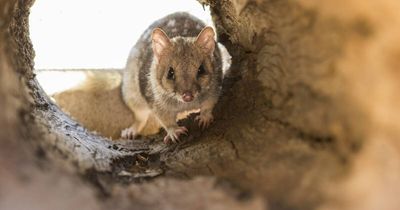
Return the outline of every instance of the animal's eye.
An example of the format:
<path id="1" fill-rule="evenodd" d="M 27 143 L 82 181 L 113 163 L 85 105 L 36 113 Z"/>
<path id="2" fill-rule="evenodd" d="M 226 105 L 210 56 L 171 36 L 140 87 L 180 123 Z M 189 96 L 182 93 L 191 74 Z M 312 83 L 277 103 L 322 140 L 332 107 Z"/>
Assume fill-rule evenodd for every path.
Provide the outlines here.
<path id="1" fill-rule="evenodd" d="M 197 77 L 199 77 L 205 74 L 206 74 L 205 68 L 204 68 L 203 64 L 201 65 L 200 66 L 197 73 Z"/>
<path id="2" fill-rule="evenodd" d="M 171 66 L 168 71 L 167 78 L 167 79 L 171 80 L 175 80 L 175 77 L 174 70 Z"/>

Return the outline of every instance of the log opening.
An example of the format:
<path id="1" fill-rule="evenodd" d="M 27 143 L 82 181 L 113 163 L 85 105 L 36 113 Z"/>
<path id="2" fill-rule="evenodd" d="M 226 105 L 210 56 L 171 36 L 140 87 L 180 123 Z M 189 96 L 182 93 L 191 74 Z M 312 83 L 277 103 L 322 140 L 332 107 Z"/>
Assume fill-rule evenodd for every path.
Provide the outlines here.
<path id="1" fill-rule="evenodd" d="M 71 119 L 50 101 L 38 84 L 33 73 L 33 61 L 34 51 L 29 39 L 28 21 L 29 9 L 34 1 L 5 0 L 0 2 L 1 13 L 0 22 L 0 75 L 0 107 L 3 111 L 0 121 L 3 130 L 0 134 L 4 146 L 0 148 L 0 163 L 8 169 L 0 172 L 0 184 L 8 183 L 4 189 L 11 189 L 5 196 L 0 188 L 0 207 L 14 208 L 24 179 L 28 180 L 25 195 L 38 202 L 40 192 L 54 199 L 54 203 L 37 203 L 22 198 L 20 204 L 44 209 L 74 205 L 79 201 L 85 203 L 82 209 L 130 208 L 137 209 L 202 209 L 330 209 L 340 207 L 351 209 L 373 209 L 377 206 L 385 206 L 391 210 L 400 205 L 395 197 L 399 184 L 396 168 L 399 164 L 399 148 L 396 142 L 398 124 L 393 121 L 398 115 L 394 91 L 399 83 L 394 68 L 399 67 L 397 60 L 369 60 L 369 54 L 359 52 L 359 47 L 373 54 L 387 48 L 396 55 L 398 45 L 386 46 L 383 38 L 393 40 L 389 33 L 396 28 L 377 24 L 384 21 L 372 11 L 394 11 L 381 5 L 366 3 L 365 11 L 359 11 L 356 2 L 341 14 L 327 10 L 327 6 L 337 8 L 340 3 L 323 3 L 298 1 L 208 0 L 199 2 L 210 7 L 220 41 L 225 45 L 232 56 L 231 74 L 227 77 L 223 94 L 216 111 L 217 122 L 204 133 L 196 129 L 190 118 L 184 122 L 194 131 L 188 139 L 176 146 L 165 146 L 157 136 L 147 141 L 110 141 L 91 133 Z M 389 86 L 371 85 L 369 92 L 361 87 L 372 78 L 378 81 L 386 81 Z M 374 185 L 378 192 L 368 191 L 365 195 L 373 200 L 360 203 L 368 186 L 358 186 L 357 182 Z M 364 62 L 379 66 L 384 74 L 378 74 L 353 56 L 357 54 Z M 381 117 L 381 110 L 391 110 L 392 119 Z M 370 103 L 361 96 L 367 93 L 376 101 Z M 69 199 L 63 199 L 61 194 L 78 192 Z M 379 171 L 384 171 L 388 174 L 383 180 L 378 177 Z M 379 159 L 388 164 L 373 165 L 368 162 L 380 163 Z M 394 3 L 391 8 L 400 8 L 400 4 Z M 398 26 L 399 21 L 392 21 L 392 26 Z M 67 184 L 60 184 L 61 179 Z"/>

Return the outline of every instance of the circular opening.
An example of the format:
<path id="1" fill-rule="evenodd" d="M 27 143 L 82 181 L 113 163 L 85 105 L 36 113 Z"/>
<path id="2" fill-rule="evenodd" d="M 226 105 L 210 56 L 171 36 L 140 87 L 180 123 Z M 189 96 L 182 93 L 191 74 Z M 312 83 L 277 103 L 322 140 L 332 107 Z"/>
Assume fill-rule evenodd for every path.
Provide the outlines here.
<path id="1" fill-rule="evenodd" d="M 192 144 L 188 147 L 182 146 L 172 152 L 168 151 L 162 154 L 164 148 L 156 147 L 132 142 L 121 147 L 104 139 L 85 135 L 86 131 L 78 132 L 81 127 L 75 126 L 75 122 L 68 119 L 62 119 L 48 111 L 48 123 L 63 126 L 63 138 L 53 138 L 54 132 L 48 132 L 52 135 L 42 141 L 54 141 L 57 151 L 65 148 L 61 147 L 66 145 L 75 158 L 85 158 L 92 161 L 92 165 L 99 165 L 120 158 L 118 163 L 107 165 L 118 169 L 111 168 L 114 175 L 137 177 L 146 176 L 154 176 L 160 174 L 158 169 L 147 171 L 150 164 L 154 164 L 161 168 L 165 166 L 172 168 L 174 173 L 180 173 L 185 177 L 208 174 L 218 177 L 224 177 L 247 188 L 264 193 L 271 199 L 271 204 L 280 207 L 293 208 L 284 201 L 296 202 L 315 203 L 319 203 L 319 184 L 324 185 L 328 178 L 342 173 L 343 162 L 337 160 L 339 156 L 335 150 L 330 148 L 333 144 L 322 147 L 313 147 L 307 143 L 313 141 L 322 146 L 327 139 L 329 143 L 334 141 L 329 132 L 327 136 L 305 132 L 300 128 L 293 126 L 277 113 L 276 118 L 270 118 L 274 110 L 270 98 L 265 98 L 263 87 L 258 82 L 263 78 L 268 80 L 268 75 L 258 79 L 245 82 L 254 82 L 244 89 L 237 88 L 228 93 L 236 96 L 241 94 L 243 97 L 230 98 L 229 104 L 237 107 L 231 110 L 229 106 L 224 106 L 228 113 L 225 118 L 226 127 L 215 127 L 214 131 L 219 128 L 224 128 L 224 133 L 212 132 L 206 133 L 213 137 L 198 144 Z M 101 74 L 100 79 L 114 82 L 118 80 L 118 69 L 104 70 L 82 69 L 74 70 L 85 77 Z M 245 67 L 244 71 L 257 66 L 248 59 L 243 59 L 245 65 L 237 65 L 237 67 Z M 113 91 L 118 91 L 118 85 L 112 83 L 105 101 L 109 102 Z M 247 56 L 259 56 L 270 62 L 271 57 L 259 53 Z M 93 104 L 83 100 L 89 109 L 107 103 Z M 292 106 L 302 107 L 302 101 L 290 101 Z M 314 102 L 313 94 L 305 94 L 307 101 Z M 93 116 L 107 116 L 108 112 L 97 112 Z M 282 36 L 280 42 L 293 44 L 287 41 L 287 37 Z M 119 168 L 130 168 L 134 165 L 132 173 Z M 289 108 L 281 112 L 293 112 L 293 107 Z M 318 104 L 314 107 L 321 108 L 327 104 Z M 42 109 L 48 109 L 47 104 L 43 102 Z M 299 120 L 294 125 L 309 121 Z M 142 174 L 135 171 L 145 168 Z M 292 96 L 298 94 L 303 92 L 292 92 Z M 63 72 L 57 72 L 63 74 L 71 70 L 67 69 Z M 109 120 L 106 125 L 114 125 Z M 269 55 L 268 47 L 264 53 Z M 110 120 L 120 121 L 114 117 Z M 124 154 L 128 159 L 121 158 Z M 280 49 L 286 49 L 283 44 Z M 318 36 L 322 36 L 317 29 Z M 63 80 L 68 77 L 62 75 Z M 295 115 L 296 119 L 302 116 Z M 301 52 L 311 53 L 306 50 Z M 40 107 L 42 103 L 36 103 Z M 317 112 L 327 111 L 323 109 Z M 78 142 L 73 145 L 72 141 Z M 248 54 L 253 52 L 242 52 Z M 236 114 L 231 114 L 236 110 Z M 290 115 L 285 118 L 290 119 Z M 99 92 L 104 94 L 103 90 Z"/>
<path id="2" fill-rule="evenodd" d="M 35 71 L 39 83 L 44 90 L 62 110 L 89 130 L 111 139 L 118 139 L 123 129 L 129 127 L 132 123 L 132 114 L 121 98 L 121 88 L 122 74 L 130 51 L 140 37 L 153 22 L 172 13 L 184 11 L 202 20 L 207 25 L 213 25 L 208 7 L 202 7 L 197 1 L 174 0 L 170 1 L 156 0 L 145 1 L 140 3 L 124 0 L 114 2 L 90 0 L 86 1 L 61 1 L 43 0 L 35 3 L 31 8 L 30 21 L 30 32 L 33 45 L 36 53 L 35 62 Z M 224 70 L 228 68 L 230 59 L 226 59 L 224 65 Z M 228 55 L 226 49 L 221 45 L 219 47 Z"/>

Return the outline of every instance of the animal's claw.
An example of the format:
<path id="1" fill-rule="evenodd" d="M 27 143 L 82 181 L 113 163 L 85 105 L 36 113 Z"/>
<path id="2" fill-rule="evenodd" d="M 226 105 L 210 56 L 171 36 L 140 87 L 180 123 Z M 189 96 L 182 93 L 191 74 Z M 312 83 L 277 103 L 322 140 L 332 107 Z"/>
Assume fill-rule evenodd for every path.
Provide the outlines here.
<path id="1" fill-rule="evenodd" d="M 171 143 L 176 143 L 180 141 L 179 137 L 180 137 L 181 134 L 188 135 L 188 129 L 185 127 L 179 127 L 175 128 L 171 128 L 167 130 L 167 134 L 164 138 L 164 143 L 169 144 L 167 143 L 173 142 Z"/>
<path id="2" fill-rule="evenodd" d="M 136 130 L 134 128 L 130 127 L 129 128 L 123 129 L 121 132 L 121 138 L 124 139 L 134 139 L 137 135 Z"/>
<path id="3" fill-rule="evenodd" d="M 209 114 L 202 114 L 198 115 L 195 119 L 198 123 L 200 128 L 205 129 L 210 125 L 213 121 L 214 120 L 213 115 Z"/>

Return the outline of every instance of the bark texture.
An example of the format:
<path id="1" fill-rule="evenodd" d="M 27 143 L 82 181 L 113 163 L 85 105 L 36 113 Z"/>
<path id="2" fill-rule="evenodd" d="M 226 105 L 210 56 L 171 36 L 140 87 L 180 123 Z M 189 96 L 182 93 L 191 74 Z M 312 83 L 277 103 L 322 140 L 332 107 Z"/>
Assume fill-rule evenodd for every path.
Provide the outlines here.
<path id="1" fill-rule="evenodd" d="M 316 1 L 202 0 L 198 2 L 210 6 L 220 41 L 225 45 L 232 56 L 232 66 L 224 86 L 224 92 L 216 111 L 216 121 L 212 127 L 202 133 L 190 119 L 181 122 L 189 126 L 191 134 L 184 142 L 173 146 L 165 146 L 158 135 L 145 140 L 125 141 L 111 141 L 90 132 L 69 117 L 50 101 L 35 80 L 33 72 L 33 49 L 29 39 L 28 14 L 33 1 L 0 0 L 0 104 L 0 141 L 0 209 L 70 209 L 75 206 L 81 209 L 323 209 L 398 209 L 400 205 L 397 197 L 400 193 L 400 123 L 400 99 L 397 94 L 400 89 L 400 44 L 398 40 L 400 29 L 400 2 L 392 0 L 372 1 L 355 0 L 350 3 L 343 0 Z"/>

